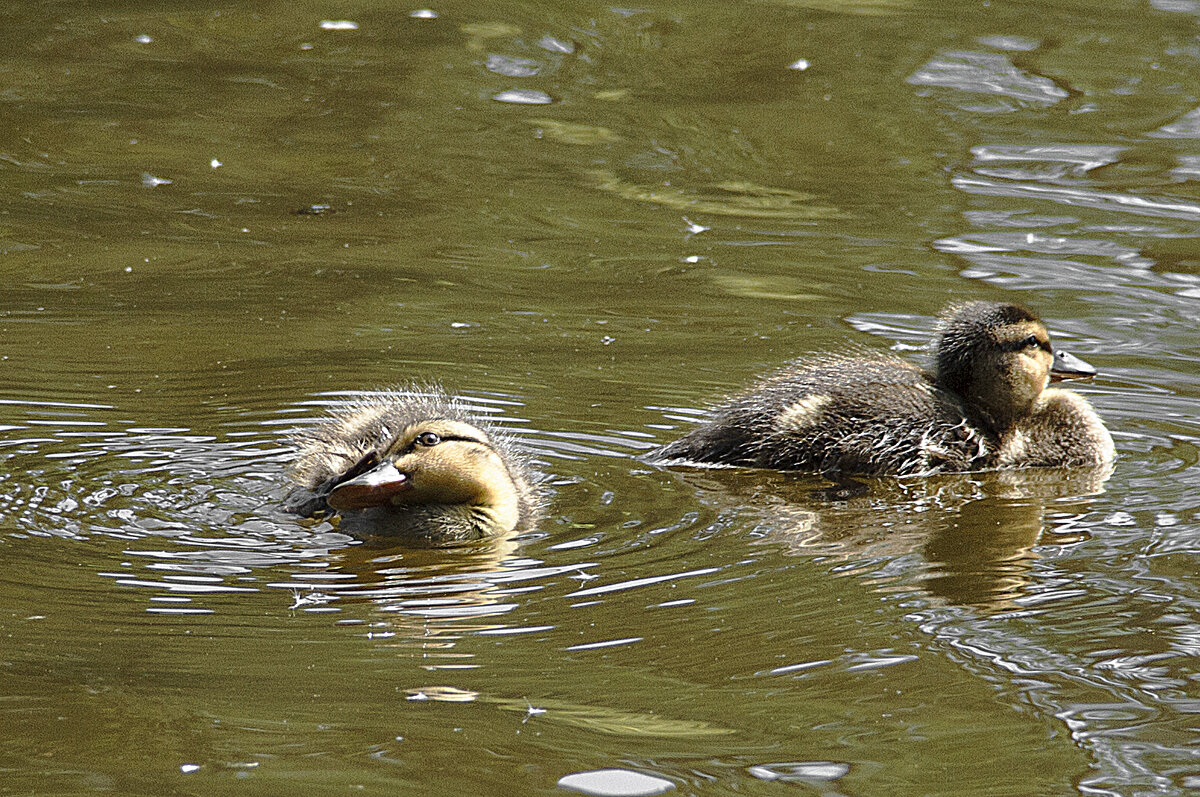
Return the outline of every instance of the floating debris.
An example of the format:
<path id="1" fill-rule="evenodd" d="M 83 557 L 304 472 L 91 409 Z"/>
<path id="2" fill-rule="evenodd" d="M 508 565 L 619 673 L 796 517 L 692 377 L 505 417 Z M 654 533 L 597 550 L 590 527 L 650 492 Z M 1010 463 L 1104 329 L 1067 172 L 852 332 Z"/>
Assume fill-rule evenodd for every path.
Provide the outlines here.
<path id="1" fill-rule="evenodd" d="M 547 51 L 564 54 L 572 54 L 575 50 L 575 46 L 574 42 L 561 40 L 547 34 L 538 42 L 538 46 Z"/>
<path id="2" fill-rule="evenodd" d="M 656 186 L 644 186 L 625 181 L 613 172 L 596 168 L 585 173 L 595 187 L 629 200 L 654 203 L 671 208 L 714 215 L 803 220 L 837 218 L 843 216 L 839 210 L 825 205 L 812 204 L 813 195 L 792 190 L 759 185 L 748 181 L 727 181 L 717 184 L 708 193 L 700 193 L 664 184 Z"/>
<path id="3" fill-rule="evenodd" d="M 713 274 L 712 279 L 716 287 L 725 293 L 736 296 L 753 299 L 779 300 L 793 302 L 827 300 L 829 295 L 806 290 L 814 286 L 806 282 L 785 276 L 753 275 L 731 273 Z"/>
<path id="4" fill-rule="evenodd" d="M 462 703 L 474 701 L 479 697 L 479 693 L 474 691 L 451 686 L 433 686 L 406 690 L 408 701 L 421 701 L 430 700 L 442 702 Z"/>
<path id="5" fill-rule="evenodd" d="M 575 145 L 599 145 L 615 143 L 622 139 L 619 135 L 607 128 L 603 127 L 543 118 L 528 120 L 530 124 L 537 126 L 540 136 L 561 143 Z"/>
<path id="6" fill-rule="evenodd" d="M 171 184 L 173 180 L 165 178 L 159 178 L 147 172 L 143 172 L 141 176 L 141 182 L 144 187 L 153 188 L 163 185 Z"/>
<path id="7" fill-rule="evenodd" d="M 336 211 L 330 204 L 321 203 L 308 206 L 294 211 L 295 215 L 300 215 L 317 216 L 335 213 Z"/>
<path id="8" fill-rule="evenodd" d="M 626 99 L 629 95 L 629 90 L 624 88 L 618 89 L 610 89 L 597 91 L 592 95 L 594 99 L 605 101 L 616 101 Z"/>
<path id="9" fill-rule="evenodd" d="M 479 51 L 485 49 L 487 40 L 499 38 L 511 38 L 520 35 L 521 31 L 518 27 L 505 23 L 478 22 L 465 24 L 460 28 L 469 38 L 466 44 L 468 50 Z"/>
<path id="10" fill-rule="evenodd" d="M 293 589 L 293 602 L 288 608 L 293 610 L 299 608 L 307 606 L 319 606 L 330 602 L 336 600 L 336 597 L 316 591 L 311 591 L 307 593 L 303 593 L 298 589 Z"/>

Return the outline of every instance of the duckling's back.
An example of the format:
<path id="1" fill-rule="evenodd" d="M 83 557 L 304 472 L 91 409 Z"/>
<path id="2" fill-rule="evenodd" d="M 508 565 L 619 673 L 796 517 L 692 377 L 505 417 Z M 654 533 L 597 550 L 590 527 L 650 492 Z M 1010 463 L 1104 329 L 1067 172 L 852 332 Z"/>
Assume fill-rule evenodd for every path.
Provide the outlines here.
<path id="1" fill-rule="evenodd" d="M 937 388 L 931 378 L 910 363 L 887 355 L 860 358 L 838 357 L 796 361 L 715 409 L 711 421 L 650 455 L 652 461 L 733 465 L 804 471 L 910 475 L 973 470 L 985 466 L 994 442 L 967 421 L 959 399 Z"/>

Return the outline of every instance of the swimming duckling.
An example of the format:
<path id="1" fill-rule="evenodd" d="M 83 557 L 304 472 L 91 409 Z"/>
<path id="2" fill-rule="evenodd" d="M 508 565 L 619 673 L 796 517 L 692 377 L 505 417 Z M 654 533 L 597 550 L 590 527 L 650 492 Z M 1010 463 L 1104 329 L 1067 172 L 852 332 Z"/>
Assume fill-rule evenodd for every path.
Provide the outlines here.
<path id="1" fill-rule="evenodd" d="M 333 409 L 328 418 L 295 432 L 291 441 L 298 454 L 288 473 L 296 486 L 285 500 L 285 510 L 308 517 L 323 512 L 338 512 L 342 530 L 403 537 L 428 543 L 476 539 L 524 527 L 536 517 L 540 505 L 527 463 L 506 434 L 472 413 L 439 390 L 391 391 L 371 395 L 345 407 Z"/>
<path id="2" fill-rule="evenodd" d="M 1088 402 L 1075 392 L 1047 388 L 1050 381 L 1094 377 L 1096 369 L 1065 352 L 1053 352 L 1046 328 L 1030 311 L 1013 304 L 974 302 L 949 307 L 940 318 L 932 374 L 889 354 L 856 357 L 837 355 L 798 360 L 715 408 L 712 420 L 648 456 L 658 463 L 706 463 L 834 473 L 917 475 L 1004 468 L 1104 465 L 1115 457 L 1111 436 Z"/>

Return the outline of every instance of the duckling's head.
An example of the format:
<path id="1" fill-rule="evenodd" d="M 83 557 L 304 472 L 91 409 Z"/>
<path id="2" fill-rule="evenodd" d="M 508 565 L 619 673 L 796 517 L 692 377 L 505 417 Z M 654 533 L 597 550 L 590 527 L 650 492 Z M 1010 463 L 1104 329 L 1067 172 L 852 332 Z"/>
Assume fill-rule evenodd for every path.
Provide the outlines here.
<path id="1" fill-rule="evenodd" d="M 982 415 L 995 431 L 1002 431 L 1034 411 L 1035 405 L 1050 381 L 1092 377 L 1097 372 L 1090 365 L 1065 352 L 1054 353 L 1046 328 L 1034 314 L 1019 305 L 979 301 L 953 306 L 941 318 L 939 335 L 935 343 L 936 375 L 939 386 L 956 394 L 972 409 Z"/>
<path id="2" fill-rule="evenodd" d="M 394 392 L 379 394 L 334 412 L 328 419 L 298 432 L 293 441 L 299 451 L 290 475 L 314 500 L 305 508 L 314 511 L 327 508 L 344 514 L 367 509 L 377 525 L 391 523 L 401 530 L 409 529 L 422 536 L 466 537 L 512 530 L 536 514 L 537 500 L 524 460 L 507 436 L 441 393 L 421 395 Z"/>
<path id="3" fill-rule="evenodd" d="M 334 486 L 327 497 L 328 506 L 336 510 L 356 510 L 388 505 L 397 507 L 430 505 L 479 507 L 491 510 L 496 524 L 511 527 L 517 524 L 520 512 L 519 489 L 503 458 L 482 429 L 465 422 L 440 418 L 419 421 L 404 429 L 373 467 Z"/>

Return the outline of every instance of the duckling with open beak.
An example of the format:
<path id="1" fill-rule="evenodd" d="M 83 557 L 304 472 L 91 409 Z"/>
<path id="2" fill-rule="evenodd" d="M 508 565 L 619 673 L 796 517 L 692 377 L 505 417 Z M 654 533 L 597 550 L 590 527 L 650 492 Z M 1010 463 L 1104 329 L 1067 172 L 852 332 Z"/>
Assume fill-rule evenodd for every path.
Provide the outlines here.
<path id="1" fill-rule="evenodd" d="M 325 512 L 338 514 L 342 528 L 359 533 L 394 535 L 432 543 L 474 539 L 512 531 L 533 522 L 540 504 L 528 465 L 505 433 L 474 415 L 440 391 L 420 393 L 388 391 L 333 411 L 327 419 L 295 432 L 293 441 L 298 453 L 289 473 L 296 486 L 285 501 L 287 510 L 310 517 Z"/>

